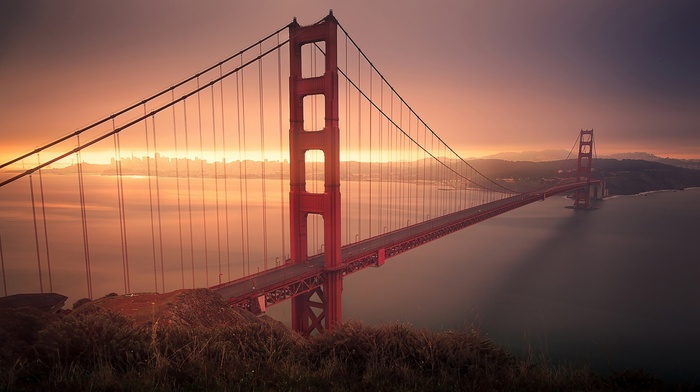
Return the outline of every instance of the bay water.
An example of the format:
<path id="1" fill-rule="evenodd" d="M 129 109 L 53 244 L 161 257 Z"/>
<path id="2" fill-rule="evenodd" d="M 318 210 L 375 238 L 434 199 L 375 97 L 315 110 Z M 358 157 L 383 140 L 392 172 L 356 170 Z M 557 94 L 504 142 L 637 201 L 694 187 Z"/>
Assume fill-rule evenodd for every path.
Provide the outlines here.
<path id="1" fill-rule="evenodd" d="M 555 197 L 514 210 L 387 260 L 382 268 L 369 268 L 343 279 L 343 318 L 378 325 L 402 322 L 430 330 L 475 329 L 516 353 L 542 355 L 555 363 L 570 362 L 587 364 L 603 372 L 637 367 L 671 380 L 700 382 L 700 188 L 611 198 L 595 202 L 596 210 L 572 211 L 570 199 Z M 249 244 L 241 223 L 248 214 L 250 230 L 260 230 L 262 212 L 258 190 L 251 186 L 250 211 L 244 211 L 235 197 L 239 191 L 235 182 L 231 182 L 229 216 L 222 216 L 226 204 L 212 197 L 213 179 L 193 182 L 191 198 L 176 198 L 188 185 L 170 178 L 160 178 L 163 221 L 150 224 L 148 177 L 125 178 L 125 211 L 130 254 L 131 291 L 169 291 L 183 287 L 203 287 L 273 266 L 287 255 L 288 218 L 282 217 L 287 191 L 275 183 L 268 184 L 268 234 L 280 241 L 270 240 L 268 259 L 260 263 L 262 245 L 253 235 Z M 85 295 L 85 272 L 78 195 L 72 178 L 45 175 L 47 230 L 52 255 L 53 291 L 68 295 L 71 302 Z M 0 221 L 8 293 L 38 291 L 36 243 L 39 247 L 44 291 L 49 291 L 41 209 L 37 207 L 39 227 L 35 238 L 27 183 L 1 190 Z M 97 297 L 113 291 L 121 294 L 125 288 L 115 177 L 97 176 L 89 181 L 86 193 L 93 286 Z M 343 236 L 345 243 L 387 224 L 372 225 L 366 216 L 364 223 Z M 290 325 L 290 304 L 286 302 L 268 309 L 268 315 Z M 195 215 L 207 208 L 208 221 L 197 215 L 188 226 L 189 203 Z M 405 220 L 424 215 L 423 207 L 412 206 Z M 356 195 L 368 192 L 357 183 L 345 188 Z M 343 205 L 345 209 L 368 211 L 369 207 Z M 209 238 L 205 248 L 203 241 L 203 228 L 208 226 Z M 217 257 L 229 245 L 231 257 Z M 225 218 L 229 219 L 230 232 L 223 232 Z M 161 251 L 159 238 L 161 230 L 165 239 Z M 202 259 L 208 256 L 210 265 L 204 265 Z M 214 204 L 220 209 L 218 222 Z M 310 243 L 310 249 L 323 246 Z"/>

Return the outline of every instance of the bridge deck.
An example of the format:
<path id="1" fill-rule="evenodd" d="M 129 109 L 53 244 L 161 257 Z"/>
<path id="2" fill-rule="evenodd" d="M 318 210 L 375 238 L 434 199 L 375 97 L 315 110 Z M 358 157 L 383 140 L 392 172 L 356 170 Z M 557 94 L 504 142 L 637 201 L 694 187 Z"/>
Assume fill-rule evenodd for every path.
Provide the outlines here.
<path id="1" fill-rule="evenodd" d="M 339 269 L 346 275 L 371 266 L 381 266 L 386 258 L 395 256 L 408 250 L 474 224 L 522 206 L 558 194 L 575 190 L 590 185 L 587 183 L 572 183 L 551 188 L 544 191 L 520 194 L 460 211 L 377 236 L 355 243 L 343 246 L 341 250 L 342 263 Z M 301 263 L 292 263 L 288 260 L 284 265 L 210 288 L 234 304 L 258 312 L 269 306 L 313 289 L 322 285 L 324 268 L 323 255 L 321 254 L 309 258 Z"/>

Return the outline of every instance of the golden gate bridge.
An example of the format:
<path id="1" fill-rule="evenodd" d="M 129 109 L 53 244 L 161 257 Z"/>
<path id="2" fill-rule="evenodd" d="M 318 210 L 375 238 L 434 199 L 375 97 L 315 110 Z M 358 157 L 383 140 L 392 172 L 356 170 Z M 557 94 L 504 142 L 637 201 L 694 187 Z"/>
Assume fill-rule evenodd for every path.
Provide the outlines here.
<path id="1" fill-rule="evenodd" d="M 301 26 L 295 21 L 212 66 L 122 110 L 0 165 L 0 252 L 4 294 L 58 292 L 91 298 L 111 292 L 133 293 L 208 286 L 233 304 L 259 314 L 280 301 L 292 300 L 292 328 L 306 335 L 337 326 L 342 320 L 341 297 L 343 277 L 366 268 L 381 266 L 387 259 L 471 225 L 553 195 L 572 193 L 575 208 L 589 208 L 591 191 L 601 183 L 593 177 L 593 130 L 582 130 L 577 137 L 578 154 L 543 188 L 521 192 L 508 188 L 509 183 L 488 178 L 463 159 L 409 106 L 331 13 L 313 25 Z"/>

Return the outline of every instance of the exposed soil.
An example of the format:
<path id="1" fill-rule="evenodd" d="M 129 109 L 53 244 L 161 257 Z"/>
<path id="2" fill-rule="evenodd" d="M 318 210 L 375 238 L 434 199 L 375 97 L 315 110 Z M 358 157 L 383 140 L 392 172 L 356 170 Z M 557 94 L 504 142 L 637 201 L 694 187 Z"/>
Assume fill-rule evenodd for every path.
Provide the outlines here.
<path id="1" fill-rule="evenodd" d="M 150 326 L 154 324 L 162 326 L 181 326 L 190 327 L 201 326 L 214 328 L 241 323 L 271 322 L 269 318 L 259 318 L 246 311 L 231 307 L 221 296 L 207 289 L 184 289 L 166 293 L 139 293 L 123 295 L 110 295 L 94 301 L 90 304 L 103 308 L 132 319 L 137 326 Z"/>

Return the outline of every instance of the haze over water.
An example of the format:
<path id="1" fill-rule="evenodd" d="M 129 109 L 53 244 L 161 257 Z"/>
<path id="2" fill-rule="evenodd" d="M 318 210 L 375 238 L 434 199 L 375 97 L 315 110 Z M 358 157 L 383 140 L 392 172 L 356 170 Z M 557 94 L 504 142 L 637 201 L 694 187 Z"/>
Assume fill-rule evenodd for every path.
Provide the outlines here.
<path id="1" fill-rule="evenodd" d="M 390 260 L 382 268 L 361 272 L 344 280 L 343 302 L 345 319 L 356 319 L 375 324 L 402 322 L 435 330 L 475 328 L 517 352 L 525 352 L 527 346 L 555 361 L 589 362 L 596 370 L 642 368 L 663 377 L 698 382 L 700 371 L 700 313 L 697 300 L 700 296 L 699 275 L 700 189 L 682 191 L 612 198 L 596 203 L 598 210 L 583 212 L 565 208 L 572 201 L 559 197 L 524 207 L 466 229 Z"/>

